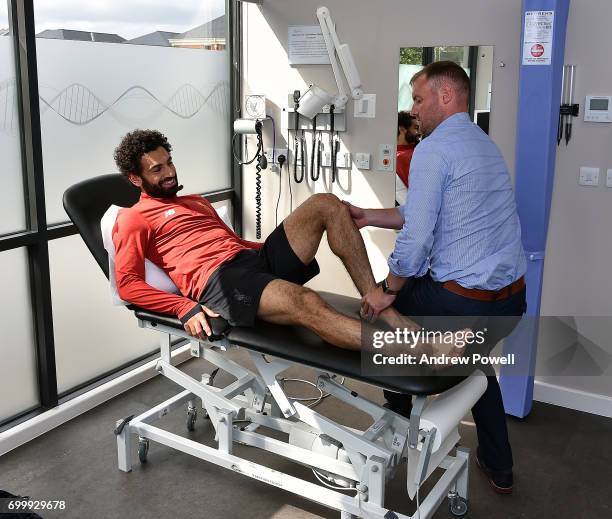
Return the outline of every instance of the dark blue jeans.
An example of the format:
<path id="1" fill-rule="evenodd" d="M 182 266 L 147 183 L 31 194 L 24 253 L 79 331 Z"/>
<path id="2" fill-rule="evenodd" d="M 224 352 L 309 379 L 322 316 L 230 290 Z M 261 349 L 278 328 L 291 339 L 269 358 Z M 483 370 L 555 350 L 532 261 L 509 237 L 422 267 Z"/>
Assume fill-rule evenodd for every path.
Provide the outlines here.
<path id="1" fill-rule="evenodd" d="M 497 342 L 510 333 L 526 309 L 526 289 L 510 297 L 499 301 L 488 302 L 471 299 L 449 292 L 427 275 L 412 280 L 405 286 L 396 299 L 394 305 L 399 312 L 419 322 L 419 316 L 480 316 L 479 322 L 486 325 L 486 317 L 507 316 L 517 316 L 516 320 L 503 320 L 504 326 L 488 326 L 488 347 L 493 348 Z M 486 391 L 472 409 L 472 413 L 476 427 L 480 450 L 483 462 L 493 470 L 510 470 L 513 464 L 511 447 L 508 438 L 506 419 L 500 388 L 492 369 L 487 375 L 488 383 Z M 385 399 L 395 408 L 408 413 L 412 406 L 412 395 L 396 393 L 384 390 Z"/>

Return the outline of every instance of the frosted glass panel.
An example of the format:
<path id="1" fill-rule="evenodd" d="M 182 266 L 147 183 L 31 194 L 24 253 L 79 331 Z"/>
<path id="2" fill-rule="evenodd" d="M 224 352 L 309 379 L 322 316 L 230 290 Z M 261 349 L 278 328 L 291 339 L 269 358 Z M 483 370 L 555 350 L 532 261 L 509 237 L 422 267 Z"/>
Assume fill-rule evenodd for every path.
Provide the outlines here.
<path id="1" fill-rule="evenodd" d="M 32 314 L 30 304 L 27 255 L 25 250 L 21 248 L 0 253 L 0 272 L 2 272 L 2 297 L 0 301 L 0 330 L 2 330 L 2 338 L 0 344 L 0 421 L 37 406 L 39 402 L 37 384 L 36 361 Z"/>
<path id="2" fill-rule="evenodd" d="M 58 389 L 60 393 L 117 367 L 153 350 L 158 344 L 158 333 L 138 328 L 137 321 L 132 312 L 123 307 L 112 305 L 108 281 L 79 236 L 71 237 L 50 241 L 49 246 L 53 315 L 55 341 Z"/>
<path id="3" fill-rule="evenodd" d="M 50 224 L 68 220 L 60 202 L 66 188 L 82 179 L 117 171 L 112 156 L 122 136 L 136 128 L 159 129 L 169 138 L 180 181 L 185 187 L 181 194 L 211 191 L 230 187 L 229 134 L 230 115 L 229 64 L 225 41 L 225 14 L 217 10 L 221 2 L 191 0 L 180 4 L 179 10 L 167 3 L 154 1 L 144 4 L 135 0 L 108 2 L 102 12 L 91 3 L 69 1 L 58 3 L 35 2 L 37 26 L 37 55 L 47 215 Z M 46 29 L 43 21 L 56 17 L 54 29 Z"/>
<path id="4" fill-rule="evenodd" d="M 14 49 L 12 35 L 0 36 L 0 155 L 2 159 L 2 187 L 0 191 L 0 235 L 23 231 L 26 226 L 24 203 L 23 176 L 21 159 L 20 132 L 17 107 L 18 94 L 15 80 Z M 0 27 L 9 27 L 6 7 L 6 1 L 0 9 Z"/>

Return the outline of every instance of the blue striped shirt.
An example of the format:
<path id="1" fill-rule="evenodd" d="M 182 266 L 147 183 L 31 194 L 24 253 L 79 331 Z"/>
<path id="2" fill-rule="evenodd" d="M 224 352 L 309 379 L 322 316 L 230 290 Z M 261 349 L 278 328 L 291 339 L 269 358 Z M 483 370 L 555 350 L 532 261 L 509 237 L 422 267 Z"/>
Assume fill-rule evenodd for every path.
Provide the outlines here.
<path id="1" fill-rule="evenodd" d="M 416 147 L 410 167 L 410 184 L 406 203 L 399 208 L 404 218 L 404 224 L 388 262 L 391 273 L 400 277 L 422 277 L 430 268 L 433 279 L 440 282 L 454 280 L 464 287 L 491 290 L 499 290 L 521 277 L 526 272 L 526 261 L 521 241 L 521 231 L 510 177 L 502 155 L 491 139 L 476 125 L 471 122 L 466 112 L 455 114 L 444 121 Z"/>

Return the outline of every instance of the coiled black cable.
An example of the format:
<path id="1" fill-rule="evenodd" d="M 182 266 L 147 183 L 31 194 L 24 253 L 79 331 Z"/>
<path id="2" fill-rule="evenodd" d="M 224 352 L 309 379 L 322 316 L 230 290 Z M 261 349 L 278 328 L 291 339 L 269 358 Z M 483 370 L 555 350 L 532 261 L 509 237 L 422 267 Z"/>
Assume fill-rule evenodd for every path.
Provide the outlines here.
<path id="1" fill-rule="evenodd" d="M 261 221 L 262 211 L 261 207 L 262 203 L 261 190 L 261 167 L 259 161 L 258 161 L 255 167 L 256 171 L 256 193 L 255 197 L 256 207 L 255 211 L 256 221 L 256 239 L 261 239 Z"/>
<path id="2" fill-rule="evenodd" d="M 252 159 L 243 161 L 238 158 L 235 153 L 235 140 L 238 134 L 234 133 L 232 140 L 232 154 L 239 165 L 249 165 L 256 160 L 256 197 L 255 195 L 256 207 L 255 211 L 256 217 L 256 238 L 261 239 L 261 205 L 262 200 L 261 191 L 261 170 L 267 168 L 267 160 L 263 152 L 262 125 L 261 121 L 257 121 L 255 128 L 257 137 L 257 149 L 255 154 Z"/>
<path id="3" fill-rule="evenodd" d="M 255 211 L 256 219 L 256 239 L 261 239 L 261 216 L 262 211 L 261 206 L 262 206 L 261 187 L 261 170 L 267 168 L 267 162 L 264 155 L 260 154 L 263 148 L 262 134 L 260 130 L 257 134 L 258 145 L 257 160 L 255 168 L 256 170 L 256 193 L 255 197 L 256 207 Z"/>

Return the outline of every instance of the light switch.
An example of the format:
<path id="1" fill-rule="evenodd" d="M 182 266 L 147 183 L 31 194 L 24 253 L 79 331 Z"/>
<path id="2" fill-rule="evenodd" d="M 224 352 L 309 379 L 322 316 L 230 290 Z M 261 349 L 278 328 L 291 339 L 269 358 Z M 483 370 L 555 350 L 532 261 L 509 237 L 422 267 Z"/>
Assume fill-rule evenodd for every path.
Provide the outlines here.
<path id="1" fill-rule="evenodd" d="M 608 169 L 607 171 L 606 182 L 606 186 L 608 187 L 612 187 L 612 169 Z"/>
<path id="2" fill-rule="evenodd" d="M 581 167 L 580 170 L 579 181 L 579 185 L 588 186 L 598 186 L 599 182 L 599 168 Z"/>
<path id="3" fill-rule="evenodd" d="M 354 117 L 359 118 L 375 118 L 376 110 L 376 94 L 363 94 L 362 98 L 354 102 Z"/>

